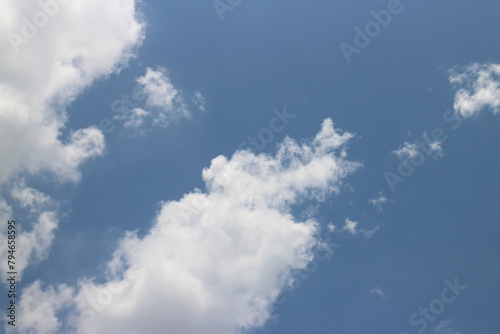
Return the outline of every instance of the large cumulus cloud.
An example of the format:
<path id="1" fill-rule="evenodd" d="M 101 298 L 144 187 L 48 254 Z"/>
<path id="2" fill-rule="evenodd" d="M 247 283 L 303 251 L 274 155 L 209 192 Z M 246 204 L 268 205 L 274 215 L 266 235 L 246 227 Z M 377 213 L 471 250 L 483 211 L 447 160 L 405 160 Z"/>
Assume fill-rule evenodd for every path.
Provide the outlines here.
<path id="1" fill-rule="evenodd" d="M 143 40 L 144 25 L 137 17 L 135 0 L 69 0 L 14 1 L 8 0 L 0 2 L 0 87 L 0 170 L 1 201 L 0 214 L 11 219 L 16 215 L 15 208 L 29 210 L 30 206 L 18 205 L 19 197 L 15 197 L 13 191 L 27 178 L 48 172 L 56 182 L 77 182 L 80 178 L 80 166 L 90 158 L 103 154 L 105 147 L 105 137 L 98 128 L 70 129 L 68 136 L 62 136 L 68 116 L 65 109 L 82 91 L 97 79 L 117 71 L 134 55 L 134 50 Z M 19 238 L 19 248 L 25 251 L 25 261 L 19 272 L 27 265 L 31 258 L 37 259 L 46 255 L 58 223 L 57 210 L 42 211 L 23 222 L 23 231 Z M 16 193 L 25 195 L 39 191 L 26 185 Z M 0 236 L 0 247 L 5 248 L 6 237 L 4 231 Z"/>
<path id="2" fill-rule="evenodd" d="M 305 267 L 313 258 L 313 250 L 318 244 L 319 225 L 313 218 L 303 221 L 295 218 L 292 208 L 305 201 L 323 201 L 328 195 L 339 192 L 345 178 L 358 168 L 360 164 L 347 160 L 344 148 L 351 134 L 335 129 L 331 120 L 327 119 L 314 139 L 301 144 L 287 137 L 274 155 L 238 151 L 229 159 L 222 156 L 216 157 L 202 175 L 206 185 L 206 191 L 196 190 L 185 195 L 180 200 L 161 203 L 152 228 L 142 237 L 131 231 L 124 236 L 107 265 L 108 271 L 106 280 L 98 283 L 93 279 L 81 279 L 68 295 L 68 286 L 43 288 L 38 281 L 24 291 L 21 301 L 21 317 L 36 312 L 38 298 L 43 295 L 62 302 L 53 305 L 72 304 L 63 310 L 45 305 L 50 321 L 44 318 L 21 325 L 25 331 L 31 330 L 35 333 L 73 333 L 126 334 L 131 333 L 227 334 L 264 325 L 273 316 L 273 304 L 293 278 L 292 273 Z M 55 321 L 56 314 L 63 314 Z"/>

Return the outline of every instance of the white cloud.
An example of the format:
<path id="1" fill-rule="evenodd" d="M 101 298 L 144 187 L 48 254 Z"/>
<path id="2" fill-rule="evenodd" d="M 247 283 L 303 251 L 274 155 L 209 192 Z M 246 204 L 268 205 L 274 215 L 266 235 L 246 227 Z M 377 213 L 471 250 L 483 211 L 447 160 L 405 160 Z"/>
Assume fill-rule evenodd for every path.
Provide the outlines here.
<path id="1" fill-rule="evenodd" d="M 35 27 L 38 32 L 25 43 L 19 44 L 17 54 L 7 38 L 0 39 L 0 47 L 3 51 L 0 55 L 0 131 L 2 138 L 0 145 L 0 157 L 3 162 L 0 168 L 0 184 L 21 172 L 33 174 L 45 170 L 75 181 L 79 176 L 78 168 L 87 158 L 102 154 L 104 145 L 103 136 L 97 128 L 77 129 L 67 141 L 59 135 L 66 121 L 65 107 L 86 87 L 90 85 L 95 79 L 115 72 L 133 55 L 132 50 L 142 39 L 143 25 L 136 20 L 135 2 L 131 0 L 112 0 L 104 2 L 95 0 L 73 0 L 52 9 L 54 16 L 48 16 L 43 11 L 38 2 L 3 1 L 0 5 L 0 35 L 16 34 L 24 38 L 23 33 L 29 32 L 29 25 L 39 22 L 34 18 L 47 16 L 48 21 L 43 27 Z M 60 175 L 60 164 L 70 167 Z M 23 17 L 32 22 L 23 21 Z"/>
<path id="2" fill-rule="evenodd" d="M 397 157 L 406 159 L 415 157 L 417 156 L 419 152 L 416 144 L 412 144 L 406 141 L 401 149 L 395 150 L 393 152 Z"/>
<path id="3" fill-rule="evenodd" d="M 500 64 L 483 64 L 475 63 L 465 67 L 456 67 L 450 70 L 450 75 L 449 80 L 457 90 L 455 96 L 454 109 L 462 116 L 466 118 L 478 115 L 481 110 L 488 108 L 495 114 L 500 111 Z"/>
<path id="4" fill-rule="evenodd" d="M 382 210 L 383 205 L 389 201 L 385 195 L 384 196 L 382 192 L 380 192 L 377 197 L 374 198 L 369 200 L 369 203 L 379 210 Z"/>
<path id="5" fill-rule="evenodd" d="M 369 295 L 379 296 L 385 300 L 386 300 L 386 297 L 382 289 L 378 287 L 376 287 L 369 290 Z"/>
<path id="6" fill-rule="evenodd" d="M 392 151 L 393 154 L 403 161 L 405 160 L 417 158 L 420 154 L 424 160 L 425 156 L 420 147 L 415 143 L 405 142 L 402 147 L 396 150 Z M 419 138 L 424 138 L 426 143 L 426 152 L 425 154 L 433 156 L 436 159 L 443 156 L 443 151 L 441 146 L 443 142 L 436 140 L 431 140 L 430 136 L 426 132 Z"/>
<path id="7" fill-rule="evenodd" d="M 358 222 L 353 221 L 348 218 L 345 220 L 345 224 L 343 228 L 346 231 L 351 234 L 357 234 L 358 232 L 356 229 Z"/>
<path id="8" fill-rule="evenodd" d="M 166 126 L 173 119 L 181 118 L 190 116 L 190 112 L 186 108 L 184 99 L 181 94 L 181 91 L 175 88 L 168 77 L 169 73 L 165 69 L 160 67 L 156 71 L 148 67 L 144 76 L 138 78 L 137 81 L 143 88 L 147 95 L 146 106 L 151 107 L 157 107 L 161 110 L 156 116 L 154 122 Z"/>
<path id="9" fill-rule="evenodd" d="M 65 308 L 71 305 L 74 292 L 73 289 L 65 285 L 61 285 L 57 288 L 49 287 L 44 291 L 39 280 L 32 284 L 23 290 L 23 294 L 19 301 L 19 312 L 23 314 L 22 320 L 16 320 L 16 327 L 20 330 L 27 334 L 26 328 L 36 328 L 35 334 L 51 334 L 58 333 L 61 328 L 61 322 L 58 320 L 59 312 Z M 7 333 L 15 333 L 10 325 Z"/>
<path id="10" fill-rule="evenodd" d="M 26 186 L 24 180 L 20 180 L 11 190 L 11 195 L 13 199 L 17 200 L 22 207 L 27 209 L 32 214 L 34 214 L 41 211 L 43 207 L 52 204 L 52 201 L 50 197 L 32 188 Z"/>
<path id="11" fill-rule="evenodd" d="M 365 238 L 366 239 L 370 239 L 374 234 L 380 227 L 381 226 L 378 226 L 370 230 L 360 229 L 358 229 L 358 222 L 354 221 L 349 218 L 348 217 L 345 221 L 343 228 L 344 231 L 351 235 L 355 235 L 362 234 Z"/>
<path id="12" fill-rule="evenodd" d="M 434 154 L 434 157 L 442 157 L 443 155 L 443 151 L 441 146 L 442 144 L 442 142 L 436 140 L 436 141 L 431 142 L 429 146 L 430 151 Z"/>
<path id="13" fill-rule="evenodd" d="M 15 270 L 18 274 L 18 280 L 22 279 L 24 269 L 31 263 L 36 263 L 46 258 L 50 249 L 58 223 L 58 215 L 57 204 L 48 196 L 32 188 L 25 186 L 24 181 L 20 181 L 11 188 L 9 197 L 12 205 L 7 204 L 6 200 L 2 200 L 0 207 L 0 216 L 4 222 L 13 219 L 15 211 L 12 206 L 27 213 L 22 222 L 16 220 L 16 247 L 14 255 L 15 257 Z M 7 223 L 1 225 L 0 232 L 0 248 L 7 249 Z M 3 266 L 0 272 L 0 277 L 5 285 L 8 270 L 7 266 Z M 7 263 L 8 252 L 0 252 L 0 262 Z"/>
<path id="14" fill-rule="evenodd" d="M 328 232 L 332 233 L 335 232 L 336 228 L 336 227 L 333 223 L 329 223 L 327 226 L 327 228 Z"/>
<path id="15" fill-rule="evenodd" d="M 70 130 L 68 136 L 61 135 L 67 120 L 66 108 L 82 91 L 97 79 L 117 72 L 133 55 L 134 48 L 140 44 L 143 38 L 143 24 L 136 19 L 135 0 L 111 0 L 107 1 L 89 0 L 53 1 L 44 0 L 40 1 L 0 1 L 0 35 L 6 37 L 0 39 L 0 129 L 2 138 L 0 145 L 0 185 L 5 192 L 0 200 L 0 215 L 11 220 L 17 209 L 27 211 L 30 219 L 18 226 L 18 273 L 22 271 L 31 261 L 38 261 L 46 256 L 51 245 L 58 222 L 57 211 L 51 206 L 53 201 L 49 197 L 19 181 L 25 176 L 37 176 L 41 173 L 50 173 L 56 181 L 77 182 L 80 178 L 80 167 L 86 160 L 104 154 L 105 142 L 102 132 L 94 127 Z M 0 245 L 5 250 L 6 235 L 2 225 Z"/>
<path id="16" fill-rule="evenodd" d="M 145 118 L 150 115 L 150 113 L 140 108 L 135 108 L 130 110 L 130 112 L 121 116 L 117 116 L 116 118 L 125 120 L 124 127 L 127 128 L 138 128 L 144 125 Z"/>
<path id="17" fill-rule="evenodd" d="M 205 111 L 205 105 L 206 101 L 201 92 L 197 91 L 193 94 L 192 100 L 199 109 L 201 111 Z"/>
<path id="18" fill-rule="evenodd" d="M 100 284 L 90 280 L 80 280 L 78 291 L 73 298 L 74 318 L 60 319 L 68 324 L 73 323 L 80 333 L 121 334 L 137 333 L 216 334 L 235 333 L 237 326 L 248 329 L 261 327 L 273 314 L 273 303 L 290 281 L 291 273 L 304 268 L 312 259 L 313 248 L 317 245 L 318 223 L 313 219 L 299 221 L 291 213 L 294 206 L 310 200 L 323 201 L 327 195 L 339 192 L 345 178 L 359 167 L 358 163 L 347 161 L 343 147 L 352 135 L 334 129 L 331 120 L 325 120 L 320 131 L 312 141 L 299 143 L 287 137 L 274 155 L 256 154 L 249 151 L 238 151 L 230 159 L 220 156 L 212 160 L 210 167 L 203 170 L 203 178 L 207 191 L 194 190 L 178 201 L 163 202 L 152 227 L 143 238 L 130 231 L 121 241 L 108 265 L 107 281 Z M 36 321 L 22 329 L 36 332 Z M 31 290 L 23 292 L 23 298 L 30 298 Z M 65 334 L 73 332 L 70 328 L 65 327 Z"/>
<path id="19" fill-rule="evenodd" d="M 433 331 L 433 333 L 438 334 L 461 334 L 461 333 L 455 330 L 452 325 L 453 325 L 453 321 L 451 320 L 446 320 L 444 321 L 440 321 L 436 326 Z"/>
<path id="20" fill-rule="evenodd" d="M 117 100 L 116 104 L 121 106 L 115 110 L 120 113 L 113 118 L 123 121 L 126 128 L 144 131 L 143 127 L 148 126 L 165 128 L 172 122 L 181 119 L 191 117 L 191 112 L 182 91 L 174 87 L 169 77 L 169 73 L 165 68 L 159 67 L 154 69 L 147 67 L 144 75 L 136 79 L 138 84 L 137 88 L 136 97 L 132 103 L 123 101 Z M 205 99 L 199 91 L 196 91 L 191 99 L 192 104 L 201 111 L 205 111 Z M 137 106 L 135 108 L 130 106 Z"/>

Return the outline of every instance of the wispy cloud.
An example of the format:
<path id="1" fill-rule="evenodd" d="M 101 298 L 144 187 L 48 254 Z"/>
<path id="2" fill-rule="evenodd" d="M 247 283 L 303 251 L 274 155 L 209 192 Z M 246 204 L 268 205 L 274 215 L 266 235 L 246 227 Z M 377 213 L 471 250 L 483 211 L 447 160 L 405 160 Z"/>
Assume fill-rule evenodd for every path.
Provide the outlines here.
<path id="1" fill-rule="evenodd" d="M 436 334 L 462 334 L 453 328 L 453 323 L 455 323 L 451 320 L 443 320 L 445 321 L 440 321 L 433 330 L 433 333 Z"/>
<path id="2" fill-rule="evenodd" d="M 401 160 L 405 160 L 414 159 L 420 156 L 424 157 L 422 150 L 417 143 L 412 143 L 406 142 L 398 149 L 391 152 Z M 432 155 L 436 159 L 443 156 L 443 151 L 441 145 L 443 143 L 437 140 L 432 141 L 428 140 L 427 147 L 428 155 Z M 425 131 L 421 137 L 429 138 L 428 134 Z"/>
<path id="3" fill-rule="evenodd" d="M 388 202 L 389 202 L 389 199 L 381 192 L 380 192 L 377 197 L 370 199 L 369 202 L 371 204 L 377 209 L 381 211 L 383 210 L 383 205 Z"/>
<path id="4" fill-rule="evenodd" d="M 366 239 L 370 239 L 374 234 L 381 226 L 378 226 L 370 230 L 360 229 L 358 229 L 358 222 L 354 221 L 349 218 L 347 218 L 344 223 L 343 230 L 344 231 L 351 235 L 359 235 L 359 234 L 363 235 Z"/>
<path id="5" fill-rule="evenodd" d="M 204 96 L 202 95 L 200 91 L 195 91 L 192 98 L 193 101 L 200 111 L 204 111 L 206 110 L 205 107 L 206 100 Z"/>
<path id="6" fill-rule="evenodd" d="M 382 289 L 377 286 L 369 290 L 369 295 L 377 296 L 382 298 L 382 299 L 386 300 L 386 297 Z"/>

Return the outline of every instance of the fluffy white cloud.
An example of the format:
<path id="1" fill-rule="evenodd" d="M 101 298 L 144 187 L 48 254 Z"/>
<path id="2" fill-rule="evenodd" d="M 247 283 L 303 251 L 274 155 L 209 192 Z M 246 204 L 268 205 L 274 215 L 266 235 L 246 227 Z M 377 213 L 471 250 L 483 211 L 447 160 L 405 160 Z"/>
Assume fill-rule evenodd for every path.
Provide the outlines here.
<path id="1" fill-rule="evenodd" d="M 295 205 L 311 200 L 322 201 L 327 195 L 339 192 L 344 179 L 358 168 L 360 164 L 346 160 L 345 144 L 352 135 L 334 129 L 332 121 L 327 119 L 314 139 L 300 144 L 288 137 L 281 143 L 275 155 L 255 154 L 249 151 L 238 151 L 230 159 L 220 156 L 212 160 L 210 167 L 203 170 L 203 178 L 207 191 L 196 190 L 187 194 L 179 200 L 162 203 L 152 228 L 142 238 L 131 232 L 122 239 L 107 266 L 108 270 L 107 280 L 99 284 L 91 280 L 81 280 L 73 298 L 73 315 L 60 319 L 64 333 L 133 334 L 138 333 L 215 334 L 236 333 L 238 329 L 250 329 L 263 326 L 273 313 L 273 303 L 290 282 L 292 272 L 302 269 L 313 259 L 313 250 L 317 245 L 318 223 L 312 218 L 300 222 L 291 212 Z M 42 323 L 30 322 L 23 330 L 37 333 L 37 328 L 57 328 L 52 317 L 37 319 Z M 23 297 L 32 301 L 31 295 L 44 293 L 36 287 L 23 292 Z"/>
<path id="2" fill-rule="evenodd" d="M 0 200 L 0 216 L 13 220 L 14 206 L 29 213 L 29 219 L 18 227 L 19 234 L 18 273 L 33 260 L 40 260 L 46 256 L 52 242 L 57 224 L 57 212 L 47 206 L 51 200 L 41 192 L 24 185 L 15 185 L 25 176 L 32 176 L 48 172 L 58 181 L 78 181 L 80 177 L 79 167 L 90 158 L 103 154 L 105 146 L 104 136 L 100 130 L 94 127 L 70 131 L 68 136 L 61 135 L 67 119 L 66 108 L 82 90 L 89 86 L 96 79 L 118 71 L 133 55 L 134 48 L 140 44 L 143 38 L 143 25 L 136 17 L 136 4 L 134 0 L 110 0 L 105 2 L 96 0 L 43 0 L 39 1 L 0 1 L 0 8 L 0 61 L 0 153 L 0 185 L 3 191 Z M 5 249 L 6 231 L 2 230 L 0 236 L 0 246 Z"/>
<path id="3" fill-rule="evenodd" d="M 42 289 L 40 281 L 36 281 L 24 290 L 23 294 L 19 302 L 19 312 L 24 315 L 21 321 L 17 320 L 16 327 L 23 333 L 33 333 L 25 329 L 36 328 L 36 334 L 53 334 L 58 332 L 61 328 L 61 322 L 58 320 L 59 312 L 65 308 L 71 305 L 74 293 L 73 289 L 65 285 L 61 285 L 57 288 L 49 287 L 44 291 Z M 18 333 L 9 326 L 7 333 Z"/>
<path id="4" fill-rule="evenodd" d="M 483 64 L 475 63 L 465 67 L 456 67 L 451 70 L 449 80 L 455 86 L 457 90 L 455 95 L 454 108 L 460 115 L 466 118 L 478 115 L 481 110 L 488 108 L 495 114 L 500 111 L 500 64 Z"/>
<path id="5" fill-rule="evenodd" d="M 138 86 L 136 86 L 130 99 L 115 100 L 112 104 L 112 109 L 119 114 L 113 118 L 124 122 L 124 127 L 130 129 L 139 130 L 140 133 L 150 128 L 157 127 L 164 128 L 174 121 L 185 118 L 190 118 L 192 113 L 188 104 L 189 99 L 186 100 L 182 91 L 176 88 L 171 81 L 168 71 L 164 68 L 160 67 L 154 69 L 147 67 L 144 75 L 136 79 Z M 190 102 L 191 106 L 203 111 L 205 110 L 205 99 L 199 91 L 195 91 Z"/>
<path id="6" fill-rule="evenodd" d="M 0 35 L 10 37 L 0 39 L 0 47 L 3 51 L 0 55 L 0 131 L 2 138 L 0 145 L 0 157 L 3 162 L 0 168 L 0 184 L 21 172 L 33 174 L 43 170 L 51 171 L 65 178 L 79 179 L 78 166 L 90 157 L 102 154 L 104 146 L 104 138 L 98 129 L 92 128 L 76 130 L 68 139 L 61 138 L 60 133 L 66 121 L 65 107 L 85 88 L 97 78 L 117 71 L 133 54 L 133 48 L 141 42 L 143 26 L 136 18 L 135 0 L 113 0 L 107 1 L 87 0 L 57 1 L 43 0 L 39 2 L 17 1 L 3 1 L 0 5 Z M 68 167 L 61 175 L 59 165 Z"/>
<path id="7" fill-rule="evenodd" d="M 138 78 L 137 81 L 143 88 L 147 95 L 146 106 L 153 108 L 158 108 L 159 110 L 153 122 L 161 126 L 167 126 L 171 120 L 190 116 L 190 113 L 186 106 L 180 91 L 174 87 L 169 78 L 166 69 L 160 67 L 156 71 L 148 67 L 144 76 Z"/>

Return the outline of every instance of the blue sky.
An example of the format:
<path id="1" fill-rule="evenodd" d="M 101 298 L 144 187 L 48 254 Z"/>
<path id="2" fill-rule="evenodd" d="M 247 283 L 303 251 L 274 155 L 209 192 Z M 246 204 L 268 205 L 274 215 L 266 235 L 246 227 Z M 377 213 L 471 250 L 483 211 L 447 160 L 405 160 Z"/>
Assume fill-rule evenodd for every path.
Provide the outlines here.
<path id="1" fill-rule="evenodd" d="M 375 333 L 496 334 L 500 329 L 499 311 L 500 165 L 500 65 L 498 40 L 500 4 L 495 1 L 271 1 L 159 1 L 107 0 L 1 3 L 0 128 L 0 156 L 4 162 L 0 168 L 1 276 L 7 279 L 7 220 L 17 221 L 17 262 L 16 327 L 4 315 L 2 329 L 7 333 L 124 333 L 229 334 L 250 332 L 272 334 L 352 334 Z M 4 309 L 9 305 L 8 284 L 3 285 L 0 302 Z M 345 45 L 356 51 L 347 55 Z"/>

